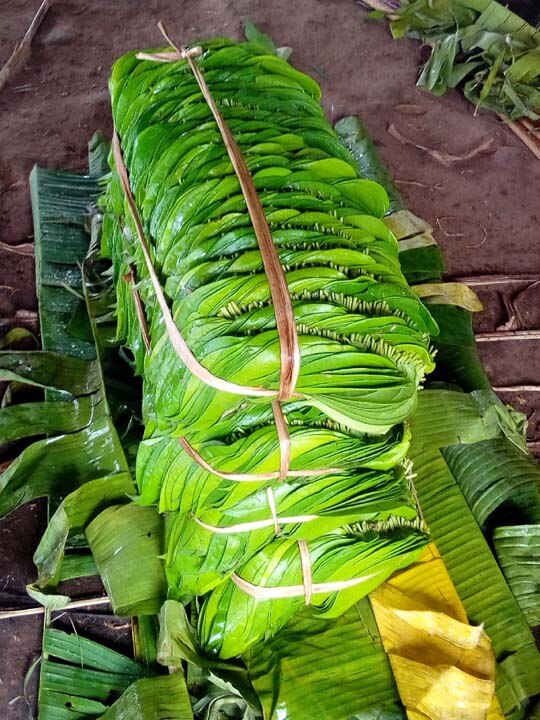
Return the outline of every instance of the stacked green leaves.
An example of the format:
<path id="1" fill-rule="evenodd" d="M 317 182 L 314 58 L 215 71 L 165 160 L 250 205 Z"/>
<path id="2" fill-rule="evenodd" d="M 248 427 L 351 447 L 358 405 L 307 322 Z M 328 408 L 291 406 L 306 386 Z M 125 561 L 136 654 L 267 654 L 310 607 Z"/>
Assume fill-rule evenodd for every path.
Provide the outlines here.
<path id="1" fill-rule="evenodd" d="M 303 592 L 293 597 L 253 597 L 235 583 L 238 578 L 272 592 L 306 583 L 297 540 L 307 543 L 313 584 L 344 583 L 346 588 L 316 591 L 311 600 L 312 609 L 326 617 L 337 616 L 399 568 L 411 562 L 426 542 L 410 491 L 406 455 L 409 441 L 404 422 L 413 410 L 424 373 L 432 368 L 428 337 L 437 330 L 428 312 L 408 287 L 399 267 L 397 242 L 381 219 L 388 209 L 388 195 L 376 182 L 359 178 L 355 162 L 324 118 L 318 84 L 257 45 L 219 39 L 205 44 L 200 63 L 206 82 L 245 158 L 261 200 L 286 277 L 299 337 L 301 367 L 294 399 L 281 405 L 290 435 L 290 472 L 283 483 L 275 477 L 280 466 L 280 445 L 270 397 L 250 397 L 210 388 L 186 369 L 174 349 L 154 293 L 131 214 L 116 172 L 112 172 L 105 199 L 104 252 L 112 258 L 117 291 L 119 333 L 132 349 L 138 371 L 143 375 L 145 438 L 138 453 L 137 474 L 141 505 L 157 504 L 167 516 L 166 565 L 170 596 L 185 601 L 205 595 L 198 626 L 205 651 L 227 657 L 240 654 L 251 644 L 276 632 L 304 603 Z M 176 324 L 197 360 L 215 375 L 233 383 L 279 390 L 280 346 L 269 286 L 243 195 L 211 112 L 186 62 L 157 63 L 129 53 L 116 62 L 110 83 L 114 119 L 133 193 L 158 275 Z M 133 291 L 134 276 L 148 326 L 149 346 L 147 351 Z M 178 440 L 185 437 L 207 465 L 197 463 Z M 236 475 L 267 475 L 239 481 Z"/>

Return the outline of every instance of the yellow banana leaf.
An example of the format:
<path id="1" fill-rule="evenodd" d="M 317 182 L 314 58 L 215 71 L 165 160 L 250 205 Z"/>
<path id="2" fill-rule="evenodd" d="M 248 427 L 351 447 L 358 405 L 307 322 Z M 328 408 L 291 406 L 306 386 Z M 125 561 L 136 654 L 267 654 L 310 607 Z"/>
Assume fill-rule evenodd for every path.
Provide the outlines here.
<path id="1" fill-rule="evenodd" d="M 478 312 L 483 310 L 483 306 L 478 297 L 468 286 L 463 283 L 455 282 L 446 282 L 442 283 L 432 283 L 415 285 L 412 289 L 418 297 L 429 303 L 454 305 L 463 308 L 472 312 Z"/>
<path id="2" fill-rule="evenodd" d="M 397 686 L 409 720 L 503 720 L 503 715 L 495 695 L 495 660 L 490 641 L 482 626 L 469 626 L 464 608 L 435 545 L 431 544 L 418 563 L 393 577 L 370 595 L 370 599 L 386 653 L 389 657 Z"/>
<path id="3" fill-rule="evenodd" d="M 393 233 L 399 242 L 399 252 L 417 248 L 437 245 L 432 233 L 432 227 L 422 219 L 413 214 L 408 210 L 403 209 L 395 212 L 383 218 L 385 223 Z"/>

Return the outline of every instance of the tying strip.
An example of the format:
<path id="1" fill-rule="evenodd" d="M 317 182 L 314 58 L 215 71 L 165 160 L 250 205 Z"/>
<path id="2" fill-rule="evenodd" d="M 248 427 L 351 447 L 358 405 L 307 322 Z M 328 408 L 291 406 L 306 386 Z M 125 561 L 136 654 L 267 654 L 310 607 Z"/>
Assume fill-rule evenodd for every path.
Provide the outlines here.
<path id="1" fill-rule="evenodd" d="M 274 400 L 271 405 L 278 437 L 280 452 L 280 467 L 278 477 L 278 482 L 283 482 L 287 478 L 289 471 L 291 456 L 291 442 L 287 424 L 279 401 Z"/>
<path id="2" fill-rule="evenodd" d="M 276 528 L 276 520 L 277 526 L 276 535 L 281 531 L 280 525 L 287 524 L 300 524 L 315 520 L 319 517 L 316 515 L 298 515 L 300 516 L 277 517 L 266 520 L 246 522 L 225 527 L 215 526 L 206 523 L 196 516 L 193 519 L 199 526 L 214 533 L 223 535 L 236 534 L 272 527 Z"/>
<path id="3" fill-rule="evenodd" d="M 305 540 L 300 540 L 298 543 L 300 553 L 305 600 L 306 607 L 310 605 L 313 592 L 313 583 L 311 563 L 308 546 Z"/>
<path id="4" fill-rule="evenodd" d="M 261 600 L 284 599 L 306 596 L 306 589 L 304 584 L 292 586 L 270 587 L 255 585 L 242 578 L 233 572 L 231 579 L 238 588 L 255 599 Z M 381 573 L 373 573 L 373 574 L 347 580 L 324 583 L 313 583 L 311 586 L 311 595 L 324 594 L 345 590 L 370 580 Z"/>
<path id="5" fill-rule="evenodd" d="M 218 390 L 235 394 L 262 397 L 276 397 L 276 391 L 268 389 L 235 384 L 214 375 L 198 362 L 182 336 L 175 322 L 167 302 L 152 261 L 149 247 L 144 232 L 139 214 L 132 194 L 127 171 L 124 163 L 118 135 L 114 129 L 113 136 L 113 153 L 117 172 L 134 222 L 146 265 L 155 294 L 162 313 L 168 336 L 175 351 L 189 371 L 207 385 Z"/>
<path id="6" fill-rule="evenodd" d="M 281 479 L 280 472 L 244 473 L 225 472 L 214 468 L 198 453 L 185 437 L 180 437 L 176 439 L 190 458 L 208 472 L 223 479 L 236 482 L 251 482 L 275 480 Z M 339 468 L 324 468 L 322 469 L 298 470 L 288 470 L 287 477 L 313 477 L 334 474 L 343 474 L 345 471 Z"/>
<path id="7" fill-rule="evenodd" d="M 255 232 L 269 286 L 275 314 L 278 335 L 280 343 L 280 380 L 278 400 L 287 401 L 293 397 L 300 369 L 300 352 L 293 308 L 284 272 L 280 262 L 260 200 L 245 160 L 235 140 L 217 106 L 211 94 L 199 67 L 194 61 L 193 57 L 202 53 L 202 48 L 181 49 L 174 44 L 160 21 L 157 26 L 175 53 L 167 52 L 158 53 L 155 57 L 158 62 L 173 62 L 185 59 L 189 66 L 217 124 L 246 202 L 247 209 Z M 137 58 L 150 60 L 154 58 L 151 54 L 139 53 Z"/>
<path id="8" fill-rule="evenodd" d="M 281 529 L 279 519 L 277 515 L 277 508 L 273 491 L 272 487 L 269 486 L 266 492 L 268 501 L 272 516 L 272 523 L 273 521 L 275 535 L 277 536 L 281 533 Z"/>
<path id="9" fill-rule="evenodd" d="M 130 265 L 130 270 L 123 278 L 127 283 L 131 284 L 132 293 L 134 298 L 135 308 L 145 346 L 147 352 L 149 352 L 151 348 L 151 342 L 144 310 L 139 292 L 136 287 L 135 280 L 135 269 Z"/>

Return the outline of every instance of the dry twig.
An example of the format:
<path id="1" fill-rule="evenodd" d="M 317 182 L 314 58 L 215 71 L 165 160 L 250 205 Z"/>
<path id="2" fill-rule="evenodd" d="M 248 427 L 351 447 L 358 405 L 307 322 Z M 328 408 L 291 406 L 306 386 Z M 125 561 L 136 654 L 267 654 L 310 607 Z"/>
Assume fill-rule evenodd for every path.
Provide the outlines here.
<path id="1" fill-rule="evenodd" d="M 403 145 L 411 145 L 425 152 L 437 161 L 447 167 L 450 167 L 457 163 L 466 161 L 478 156 L 486 153 L 493 145 L 493 138 L 488 138 L 478 145 L 466 153 L 459 155 L 452 154 L 425 146 L 417 143 L 403 135 L 395 126 L 394 124 L 390 124 L 386 131 Z"/>
<path id="2" fill-rule="evenodd" d="M 20 617 L 40 615 L 44 614 L 47 609 L 43 606 L 36 606 L 36 607 L 12 610 L 0 611 L 0 620 Z M 73 601 L 66 605 L 64 609 L 67 610 L 71 610 L 101 606 L 110 605 L 110 599 L 107 597 L 100 597 Z"/>
<path id="3" fill-rule="evenodd" d="M 51 5 L 51 0 L 43 0 L 22 40 L 18 42 L 9 58 L 0 71 L 0 92 L 30 56 L 31 48 L 31 43 Z"/>

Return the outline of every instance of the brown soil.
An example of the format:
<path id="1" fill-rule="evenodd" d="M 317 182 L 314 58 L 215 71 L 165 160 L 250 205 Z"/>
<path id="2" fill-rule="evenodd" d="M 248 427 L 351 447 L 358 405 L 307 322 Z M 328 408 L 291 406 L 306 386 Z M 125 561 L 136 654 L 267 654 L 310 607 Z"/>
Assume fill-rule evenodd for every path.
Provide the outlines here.
<path id="1" fill-rule="evenodd" d="M 240 38 L 244 22 L 250 17 L 279 43 L 293 47 L 292 63 L 320 81 L 329 118 L 336 119 L 345 114 L 359 114 L 367 123 L 411 210 L 433 224 L 445 253 L 450 276 L 531 274 L 540 277 L 538 245 L 540 164 L 500 121 L 488 114 L 473 116 L 473 109 L 457 92 L 438 99 L 414 88 L 422 48 L 410 41 L 393 42 L 384 23 L 369 22 L 353 0 L 275 0 L 271 3 L 261 0 L 118 0 L 67 0 L 54 3 L 34 40 L 31 58 L 0 96 L 0 240 L 11 247 L 28 242 L 33 237 L 27 178 L 33 164 L 82 170 L 86 163 L 86 143 L 96 129 L 110 131 L 107 78 L 112 60 L 127 49 L 160 44 L 156 23 L 161 17 L 179 43 L 220 33 Z M 7 720 L 28 717 L 24 701 L 8 702 L 21 692 L 22 678 L 36 647 L 39 623 L 16 623 L 0 626 L 0 707 Z M 508 320 L 508 305 L 522 328 L 540 328 L 539 305 L 540 284 L 522 283 L 479 290 L 487 310 L 477 321 L 479 331 L 491 331 Z M 482 343 L 481 349 L 495 386 L 540 383 L 539 340 Z M 19 320 L 35 326 L 35 319 L 24 312 L 35 310 L 32 255 L 16 253 L 0 244 L 0 323 L 19 313 Z M 15 567 L 4 589 L 5 575 L 0 575 L 0 592 L 23 593 L 40 519 L 39 513 L 24 510 L 0 525 L 3 533 L 17 533 L 21 546 L 11 536 L 12 551 L 2 550 L 2 570 Z M 16 41 L 25 33 L 40 0 L 14 0 L 0 4 L 0 65 L 7 59 Z M 540 439 L 540 405 L 537 392 L 504 391 L 502 396 L 530 415 L 531 439 Z M 459 156 L 490 139 L 494 142 L 485 154 L 445 167 L 415 143 Z M 391 125 L 413 144 L 404 144 L 388 131 Z M 21 523 L 29 540 L 22 548 Z"/>

